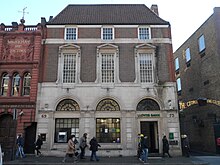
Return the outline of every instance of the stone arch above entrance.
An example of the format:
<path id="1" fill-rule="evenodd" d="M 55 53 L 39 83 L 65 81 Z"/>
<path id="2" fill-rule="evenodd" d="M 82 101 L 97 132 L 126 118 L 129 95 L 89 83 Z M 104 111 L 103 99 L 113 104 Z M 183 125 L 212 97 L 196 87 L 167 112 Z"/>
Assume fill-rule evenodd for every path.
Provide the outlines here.
<path id="1" fill-rule="evenodd" d="M 96 108 L 97 111 L 120 111 L 120 109 L 119 105 L 115 100 L 108 98 L 101 100 L 98 104 Z"/>
<path id="2" fill-rule="evenodd" d="M 56 111 L 79 111 L 80 109 L 79 104 L 75 101 L 71 99 L 65 99 L 61 101 L 60 101 L 58 105 L 57 106 Z"/>
<path id="3" fill-rule="evenodd" d="M 160 106 L 159 105 L 155 100 L 147 98 L 148 99 L 144 99 L 139 102 L 136 109 L 138 111 L 151 111 L 160 110 Z"/>

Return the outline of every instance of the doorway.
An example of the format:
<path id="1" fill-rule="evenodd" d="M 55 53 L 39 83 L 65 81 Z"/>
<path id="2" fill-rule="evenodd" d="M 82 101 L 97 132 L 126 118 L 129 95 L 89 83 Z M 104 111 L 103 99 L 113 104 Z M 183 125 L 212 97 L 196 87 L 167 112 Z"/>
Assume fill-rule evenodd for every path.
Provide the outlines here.
<path id="1" fill-rule="evenodd" d="M 13 120 L 13 116 L 9 114 L 5 114 L 1 116 L 0 117 L 0 142 L 2 149 L 2 150 L 4 153 L 4 159 L 5 161 L 12 160 L 14 157 L 15 148 L 16 134 L 16 120 Z"/>
<path id="2" fill-rule="evenodd" d="M 25 153 L 32 154 L 34 154 L 35 150 L 35 146 L 34 142 L 36 141 L 36 133 L 37 123 L 33 122 L 32 124 L 25 129 L 25 140 L 24 149 Z"/>
<path id="3" fill-rule="evenodd" d="M 220 124 L 215 124 L 213 125 L 214 129 L 214 132 L 216 144 L 216 153 L 219 154 L 220 154 Z"/>
<path id="4" fill-rule="evenodd" d="M 157 121 L 140 121 L 140 129 L 141 133 L 147 136 L 148 137 L 149 147 L 149 153 L 159 153 L 159 149 L 158 134 L 158 125 Z"/>

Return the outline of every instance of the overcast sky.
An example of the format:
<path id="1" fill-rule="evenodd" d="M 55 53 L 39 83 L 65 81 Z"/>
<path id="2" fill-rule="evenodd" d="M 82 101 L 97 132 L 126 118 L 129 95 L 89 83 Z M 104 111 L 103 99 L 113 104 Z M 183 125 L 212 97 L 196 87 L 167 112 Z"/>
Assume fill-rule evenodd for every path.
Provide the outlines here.
<path id="1" fill-rule="evenodd" d="M 144 4 L 150 8 L 152 4 L 157 4 L 159 9 L 159 16 L 163 19 L 170 22 L 171 25 L 172 35 L 173 50 L 175 51 L 184 41 L 190 37 L 192 33 L 198 29 L 213 13 L 214 7 L 220 7 L 220 0 L 134 0 L 96 0 L 92 1 L 86 0 L 9 0 L 0 0 L 0 23 L 4 23 L 6 25 L 11 25 L 11 22 L 19 22 L 23 15 L 22 12 L 23 8 L 27 7 L 25 12 L 27 12 L 24 17 L 27 25 L 35 25 L 41 21 L 41 17 L 45 17 L 48 22 L 49 16 L 55 16 L 69 4 L 136 4 Z"/>

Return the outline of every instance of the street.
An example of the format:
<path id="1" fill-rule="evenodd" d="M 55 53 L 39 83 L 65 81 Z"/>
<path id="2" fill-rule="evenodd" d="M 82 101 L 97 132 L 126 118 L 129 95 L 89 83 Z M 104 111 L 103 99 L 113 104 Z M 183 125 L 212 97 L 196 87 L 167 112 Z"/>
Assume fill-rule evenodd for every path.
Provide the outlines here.
<path id="1" fill-rule="evenodd" d="M 197 159 L 201 160 L 202 161 L 210 163 L 208 164 L 211 165 L 220 165 L 220 156 L 192 156 L 195 157 Z"/>

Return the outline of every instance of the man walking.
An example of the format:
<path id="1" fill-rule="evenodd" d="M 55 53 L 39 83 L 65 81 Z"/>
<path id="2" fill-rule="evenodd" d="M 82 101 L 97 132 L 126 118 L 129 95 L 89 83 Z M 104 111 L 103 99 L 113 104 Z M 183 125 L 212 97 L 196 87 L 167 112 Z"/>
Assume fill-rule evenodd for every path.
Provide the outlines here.
<path id="1" fill-rule="evenodd" d="M 145 164 L 149 164 L 147 163 L 148 155 L 148 143 L 147 136 L 143 136 L 145 137 L 141 137 L 141 148 L 142 152 L 141 159 L 144 163 Z"/>
<path id="2" fill-rule="evenodd" d="M 23 139 L 22 134 L 19 134 L 17 140 L 16 141 L 17 149 L 16 154 L 16 158 L 18 158 L 19 157 L 19 153 L 21 158 L 22 158 L 26 157 L 25 156 L 23 149 L 24 145 L 24 137 Z"/>
<path id="3" fill-rule="evenodd" d="M 80 142 L 79 146 L 81 150 L 80 157 L 80 159 L 85 159 L 85 150 L 87 146 L 87 133 L 84 133 L 82 137 L 80 138 Z"/>

